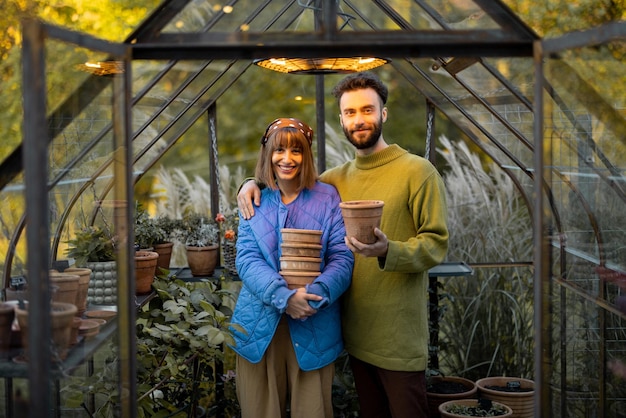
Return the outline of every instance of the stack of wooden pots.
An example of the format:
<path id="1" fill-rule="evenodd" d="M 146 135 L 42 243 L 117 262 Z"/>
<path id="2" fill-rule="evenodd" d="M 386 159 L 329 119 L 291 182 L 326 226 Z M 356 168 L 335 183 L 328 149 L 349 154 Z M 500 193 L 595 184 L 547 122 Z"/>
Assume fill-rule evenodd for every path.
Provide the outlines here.
<path id="1" fill-rule="evenodd" d="M 322 231 L 318 230 L 294 229 L 285 228 L 281 230 L 282 238 L 280 264 L 281 271 L 279 272 L 287 282 L 290 289 L 295 289 L 300 288 L 314 281 L 320 274 L 321 262 L 321 239 Z"/>

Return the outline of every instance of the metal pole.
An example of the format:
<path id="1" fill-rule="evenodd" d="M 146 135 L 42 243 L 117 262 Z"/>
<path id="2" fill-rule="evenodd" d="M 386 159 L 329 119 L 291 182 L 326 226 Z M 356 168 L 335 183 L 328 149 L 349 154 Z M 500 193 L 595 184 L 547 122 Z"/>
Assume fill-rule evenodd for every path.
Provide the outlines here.
<path id="1" fill-rule="evenodd" d="M 29 416 L 33 418 L 51 417 L 53 389 L 51 375 L 51 319 L 49 314 L 51 309 L 48 270 L 49 270 L 49 211 L 48 188 L 48 136 L 46 114 L 46 99 L 45 56 L 44 52 L 45 32 L 42 25 L 35 20 L 27 19 L 22 22 L 23 43 L 22 48 L 22 64 L 24 121 L 23 130 L 24 134 L 23 161 L 27 220 L 27 240 L 28 258 L 27 262 L 29 290 L 28 309 L 29 313 L 28 344 Z"/>
<path id="2" fill-rule="evenodd" d="M 541 41 L 534 41 L 535 80 L 534 105 L 534 191 L 535 197 L 533 236 L 535 269 L 534 274 L 534 307 L 535 353 L 534 357 L 535 367 L 535 383 L 534 416 L 538 418 L 551 416 L 550 388 L 551 364 L 550 323 L 551 285 L 552 217 L 545 193 L 544 185 L 549 188 L 551 184 L 551 171 L 545 169 L 546 165 L 551 165 L 552 152 L 551 143 L 544 141 L 544 81 L 543 54 Z"/>
<path id="3" fill-rule="evenodd" d="M 114 206 L 115 233 L 119 240 L 119 246 L 116 253 L 118 274 L 118 316 L 117 320 L 119 341 L 119 378 L 118 387 L 120 398 L 120 416 L 132 418 L 137 417 L 136 362 L 136 331 L 135 327 L 137 303 L 135 291 L 134 250 L 134 222 L 129 222 L 134 216 L 132 169 L 132 155 L 131 92 L 131 81 L 130 48 L 124 58 L 125 72 L 114 77 L 112 101 L 114 160 L 113 164 L 114 176 L 114 202 L 125 202 L 125 204 Z"/>

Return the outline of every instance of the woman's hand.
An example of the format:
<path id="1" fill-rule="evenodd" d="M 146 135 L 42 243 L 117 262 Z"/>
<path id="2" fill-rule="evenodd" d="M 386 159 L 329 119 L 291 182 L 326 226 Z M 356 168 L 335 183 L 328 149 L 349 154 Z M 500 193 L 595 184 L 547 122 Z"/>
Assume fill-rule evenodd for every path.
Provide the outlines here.
<path id="1" fill-rule="evenodd" d="M 293 319 L 298 319 L 303 320 L 313 315 L 318 311 L 309 305 L 308 301 L 318 301 L 322 299 L 322 297 L 318 295 L 307 293 L 305 288 L 300 288 L 289 298 L 286 313 Z"/>

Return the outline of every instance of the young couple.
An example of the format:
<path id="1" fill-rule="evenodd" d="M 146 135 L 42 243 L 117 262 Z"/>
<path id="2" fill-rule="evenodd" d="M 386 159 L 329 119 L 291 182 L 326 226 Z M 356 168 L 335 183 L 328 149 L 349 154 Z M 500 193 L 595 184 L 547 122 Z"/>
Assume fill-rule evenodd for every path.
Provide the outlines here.
<path id="1" fill-rule="evenodd" d="M 332 90 L 339 103 L 341 125 L 346 137 L 356 149 L 355 160 L 326 171 L 317 178 L 312 151 L 313 131 L 304 122 L 289 118 L 277 119 L 269 125 L 261 140 L 261 150 L 254 181 L 244 183 L 237 199 L 241 215 L 237 245 L 237 268 L 243 284 L 232 320 L 237 358 L 237 393 L 243 417 L 286 417 L 287 404 L 292 418 L 329 418 L 333 416 L 331 393 L 335 359 L 345 349 L 349 355 L 360 406 L 360 418 L 415 418 L 428 416 L 425 371 L 428 359 L 427 271 L 444 260 L 447 250 L 446 202 L 443 182 L 438 172 L 428 161 L 384 140 L 381 127 L 387 118 L 387 88 L 373 73 L 358 73 L 346 77 Z M 322 272 L 311 285 L 291 291 L 280 273 L 280 228 L 322 229 Z M 380 229 L 375 229 L 376 243 L 364 244 L 346 235 L 338 203 L 342 200 L 383 200 L 385 204 Z"/>

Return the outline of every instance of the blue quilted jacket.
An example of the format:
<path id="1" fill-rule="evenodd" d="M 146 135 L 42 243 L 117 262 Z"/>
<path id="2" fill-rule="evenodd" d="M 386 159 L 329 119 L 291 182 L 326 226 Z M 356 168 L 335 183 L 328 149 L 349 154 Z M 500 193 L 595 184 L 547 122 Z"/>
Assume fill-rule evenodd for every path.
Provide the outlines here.
<path id="1" fill-rule="evenodd" d="M 255 215 L 249 220 L 240 219 L 238 235 L 236 264 L 238 273 L 243 283 L 231 322 L 243 328 L 244 332 L 232 326 L 236 343 L 232 348 L 240 355 L 252 363 L 259 363 L 273 337 L 279 322 L 287 307 L 288 298 L 296 291 L 288 289 L 287 284 L 280 274 L 280 229 L 285 227 L 289 206 L 290 210 L 289 228 L 322 230 L 321 275 L 311 284 L 307 286 L 307 290 L 323 297 L 322 301 L 309 303 L 319 311 L 305 320 L 294 320 L 287 316 L 292 341 L 300 368 L 305 371 L 318 369 L 332 363 L 343 350 L 339 298 L 348 287 L 350 283 L 354 259 L 353 255 L 344 242 L 345 230 L 339 206 L 340 198 L 334 187 L 318 181 L 313 188 L 303 190 L 297 199 L 287 205 L 282 203 L 279 190 L 263 189 L 260 207 L 255 208 Z"/>

